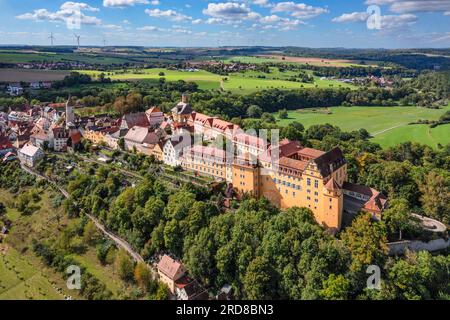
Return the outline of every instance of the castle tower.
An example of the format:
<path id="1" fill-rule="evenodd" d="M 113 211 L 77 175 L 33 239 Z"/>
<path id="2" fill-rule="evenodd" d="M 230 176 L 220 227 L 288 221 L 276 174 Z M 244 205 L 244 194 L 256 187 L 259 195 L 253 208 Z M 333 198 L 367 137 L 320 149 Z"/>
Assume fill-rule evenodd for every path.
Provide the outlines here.
<path id="1" fill-rule="evenodd" d="M 338 230 L 342 227 L 343 209 L 343 191 L 341 186 L 336 182 L 334 178 L 331 178 L 325 186 L 323 191 L 324 193 L 324 200 L 322 204 L 321 216 L 318 219 L 320 223 L 325 225 L 329 228 L 334 228 Z"/>

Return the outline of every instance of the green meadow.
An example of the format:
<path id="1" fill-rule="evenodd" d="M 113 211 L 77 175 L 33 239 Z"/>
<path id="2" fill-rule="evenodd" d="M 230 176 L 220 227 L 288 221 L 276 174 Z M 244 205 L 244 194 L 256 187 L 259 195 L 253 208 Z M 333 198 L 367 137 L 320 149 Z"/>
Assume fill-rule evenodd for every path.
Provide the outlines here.
<path id="1" fill-rule="evenodd" d="M 427 120 L 435 120 L 439 119 L 441 115 L 450 109 L 450 105 L 440 110 L 415 107 L 334 107 L 327 109 L 303 109 L 289 112 L 289 119 L 278 119 L 279 124 L 286 125 L 294 121 L 301 122 L 307 129 L 313 125 L 328 123 L 339 127 L 345 131 L 351 131 L 363 128 L 369 131 L 373 137 L 373 142 L 379 143 L 383 147 L 393 146 L 399 143 L 407 141 L 411 141 L 429 145 L 435 148 L 440 144 L 443 145 L 450 143 L 450 125 L 445 125 L 432 129 L 427 125 L 407 125 L 420 119 Z"/>
<path id="2" fill-rule="evenodd" d="M 7 216 L 12 222 L 12 228 L 10 233 L 0 244 L 0 300 L 63 300 L 65 295 L 70 296 L 77 300 L 84 299 L 77 291 L 68 290 L 62 274 L 47 266 L 32 252 L 32 238 L 42 241 L 53 238 L 59 234 L 62 228 L 75 220 L 68 220 L 61 207 L 54 209 L 51 204 L 54 193 L 44 190 L 41 194 L 42 199 L 37 204 L 38 210 L 29 216 L 23 216 L 14 208 L 14 204 L 16 196 L 5 190 L 0 188 L 0 201 L 7 206 Z M 79 265 L 84 267 L 111 291 L 115 299 L 123 294 L 129 294 L 133 287 L 122 281 L 112 265 L 103 266 L 98 260 L 95 247 L 88 247 L 86 252 L 72 255 Z M 59 224 L 56 218 L 58 214 L 62 218 Z"/>
<path id="3" fill-rule="evenodd" d="M 332 80 L 322 80 L 315 77 L 315 83 L 304 83 L 288 81 L 289 78 L 298 75 L 294 72 L 281 72 L 276 68 L 272 68 L 269 74 L 251 71 L 240 73 L 233 73 L 228 76 L 221 76 L 202 70 L 193 72 L 173 70 L 158 68 L 151 69 L 127 70 L 120 70 L 106 73 L 107 77 L 113 80 L 123 81 L 156 80 L 164 78 L 168 81 L 176 81 L 183 80 L 187 82 L 197 82 L 202 90 L 218 90 L 222 87 L 227 91 L 245 94 L 261 90 L 277 88 L 282 89 L 294 89 L 320 87 L 322 88 L 343 87 L 354 88 L 354 86 L 345 84 Z M 101 74 L 101 71 L 89 71 L 81 70 L 80 72 L 89 75 L 95 79 Z M 159 75 L 164 72 L 164 76 Z"/>

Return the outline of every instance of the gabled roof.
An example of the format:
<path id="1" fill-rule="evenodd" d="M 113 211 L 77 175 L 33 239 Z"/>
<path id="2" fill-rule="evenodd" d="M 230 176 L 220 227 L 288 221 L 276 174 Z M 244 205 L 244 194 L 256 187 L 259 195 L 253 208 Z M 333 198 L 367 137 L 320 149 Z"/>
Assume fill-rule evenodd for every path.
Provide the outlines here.
<path id="1" fill-rule="evenodd" d="M 142 113 L 135 113 L 123 115 L 122 122 L 126 122 L 128 129 L 130 129 L 136 126 L 145 127 L 151 126 L 150 125 L 146 114 L 141 112 Z"/>
<path id="2" fill-rule="evenodd" d="M 34 157 L 40 150 L 39 148 L 32 145 L 26 145 L 20 150 L 20 154 L 21 153 L 30 157 Z"/>
<path id="3" fill-rule="evenodd" d="M 320 157 L 325 154 L 325 152 L 320 150 L 309 148 L 304 148 L 298 152 L 298 155 L 304 157 L 304 158 L 315 159 Z"/>
<path id="4" fill-rule="evenodd" d="M 327 177 L 333 172 L 344 165 L 346 162 L 342 150 L 337 147 L 313 160 L 312 161 L 316 164 L 319 171 L 322 177 Z"/>
<path id="5" fill-rule="evenodd" d="M 130 141 L 141 144 L 153 144 L 157 143 L 160 139 L 156 133 L 155 132 L 151 132 L 148 128 L 144 127 L 134 126 L 136 127 L 131 128 L 125 136 L 124 139 L 128 141 Z"/>
<path id="6" fill-rule="evenodd" d="M 180 273 L 184 273 L 182 264 L 178 261 L 177 261 L 166 255 L 164 255 L 161 259 L 157 266 L 157 269 L 168 277 L 173 280 L 176 280 L 175 276 Z"/>
<path id="7" fill-rule="evenodd" d="M 308 163 L 307 161 L 298 160 L 286 157 L 283 157 L 279 159 L 279 165 L 287 168 L 296 170 L 300 172 L 302 172 L 307 169 Z"/>
<path id="8" fill-rule="evenodd" d="M 150 115 L 154 113 L 162 113 L 160 109 L 156 106 L 154 106 L 150 108 L 145 112 L 148 115 Z"/>

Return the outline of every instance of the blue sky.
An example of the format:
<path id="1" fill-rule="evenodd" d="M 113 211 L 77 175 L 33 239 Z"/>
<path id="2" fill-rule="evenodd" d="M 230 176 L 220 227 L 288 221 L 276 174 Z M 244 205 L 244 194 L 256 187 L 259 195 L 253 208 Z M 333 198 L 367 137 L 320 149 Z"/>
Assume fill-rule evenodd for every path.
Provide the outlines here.
<path id="1" fill-rule="evenodd" d="M 223 0 L 219 1 L 205 0 L 97 0 L 71 1 L 49 0 L 0 0 L 0 44 L 20 44 L 45 45 L 50 43 L 49 34 L 53 32 L 56 44 L 65 45 L 77 43 L 74 34 L 81 35 L 81 45 L 101 45 L 105 40 L 107 45 L 176 46 L 259 45 L 321 47 L 377 48 L 424 47 L 450 47 L 450 0 L 292 0 Z"/>

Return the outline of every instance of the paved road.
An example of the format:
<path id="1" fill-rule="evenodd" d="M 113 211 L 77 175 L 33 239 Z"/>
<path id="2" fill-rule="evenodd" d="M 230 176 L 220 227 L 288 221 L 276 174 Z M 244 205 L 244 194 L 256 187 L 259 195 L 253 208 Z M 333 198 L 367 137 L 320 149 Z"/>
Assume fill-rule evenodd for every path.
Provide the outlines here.
<path id="1" fill-rule="evenodd" d="M 106 227 L 101 224 L 96 218 L 89 214 L 85 214 L 91 219 L 89 220 L 93 221 L 97 228 L 100 230 L 117 244 L 128 252 L 133 258 L 136 262 L 140 262 L 144 263 L 145 262 L 141 255 L 140 255 L 133 250 L 130 244 L 112 232 L 106 229 Z"/>

